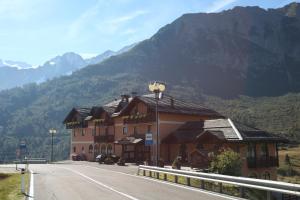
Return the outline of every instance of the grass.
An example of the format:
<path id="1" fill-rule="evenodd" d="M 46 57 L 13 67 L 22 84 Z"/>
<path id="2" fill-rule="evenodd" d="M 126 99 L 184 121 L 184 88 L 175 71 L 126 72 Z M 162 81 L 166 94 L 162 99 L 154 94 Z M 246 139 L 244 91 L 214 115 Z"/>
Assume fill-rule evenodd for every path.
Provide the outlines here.
<path id="1" fill-rule="evenodd" d="M 3 200 L 17 200 L 24 199 L 24 195 L 21 192 L 21 174 L 17 173 L 5 174 L 0 173 L 0 199 Z M 25 188 L 28 188 L 29 186 L 29 175 L 27 172 L 25 175 Z M 28 191 L 28 189 L 24 190 L 27 191 Z"/>
<path id="2" fill-rule="evenodd" d="M 278 180 L 281 181 L 300 184 L 300 146 L 295 147 L 286 148 L 279 150 L 279 166 L 280 170 L 286 170 L 285 159 L 286 154 L 288 154 L 289 155 L 292 168 L 294 175 L 290 176 L 288 176 L 278 173 Z"/>

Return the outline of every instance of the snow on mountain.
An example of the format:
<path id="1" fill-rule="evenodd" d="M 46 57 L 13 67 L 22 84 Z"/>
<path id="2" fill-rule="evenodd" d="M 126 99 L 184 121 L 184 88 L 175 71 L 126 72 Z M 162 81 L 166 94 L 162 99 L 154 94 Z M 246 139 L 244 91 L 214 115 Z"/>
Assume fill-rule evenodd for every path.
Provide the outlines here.
<path id="1" fill-rule="evenodd" d="M 24 69 L 28 69 L 33 67 L 33 66 L 24 62 L 17 61 L 5 60 L 1 60 L 0 58 L 0 67 L 11 67 L 19 69 L 19 70 Z"/>

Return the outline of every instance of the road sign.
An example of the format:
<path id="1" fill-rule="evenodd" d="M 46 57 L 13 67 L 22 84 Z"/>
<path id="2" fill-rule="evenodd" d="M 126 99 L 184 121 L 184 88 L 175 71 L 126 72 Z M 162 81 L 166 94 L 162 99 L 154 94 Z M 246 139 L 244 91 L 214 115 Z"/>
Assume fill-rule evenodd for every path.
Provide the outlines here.
<path id="1" fill-rule="evenodd" d="M 21 150 L 22 149 L 26 149 L 26 145 L 25 141 L 21 141 L 19 146 Z"/>
<path id="2" fill-rule="evenodd" d="M 152 145 L 153 144 L 153 140 L 152 133 L 146 133 L 145 138 L 145 145 L 148 146 Z"/>

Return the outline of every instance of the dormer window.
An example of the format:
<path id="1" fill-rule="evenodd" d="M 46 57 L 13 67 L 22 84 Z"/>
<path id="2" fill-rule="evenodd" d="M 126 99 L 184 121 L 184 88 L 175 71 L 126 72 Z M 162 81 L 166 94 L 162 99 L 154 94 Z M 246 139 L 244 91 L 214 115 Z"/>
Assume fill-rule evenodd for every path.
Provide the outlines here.
<path id="1" fill-rule="evenodd" d="M 147 133 L 152 133 L 152 129 L 151 131 L 152 127 L 153 126 L 149 125 L 147 127 Z"/>
<path id="2" fill-rule="evenodd" d="M 124 126 L 123 129 L 123 135 L 126 135 L 128 131 L 127 126 Z"/>

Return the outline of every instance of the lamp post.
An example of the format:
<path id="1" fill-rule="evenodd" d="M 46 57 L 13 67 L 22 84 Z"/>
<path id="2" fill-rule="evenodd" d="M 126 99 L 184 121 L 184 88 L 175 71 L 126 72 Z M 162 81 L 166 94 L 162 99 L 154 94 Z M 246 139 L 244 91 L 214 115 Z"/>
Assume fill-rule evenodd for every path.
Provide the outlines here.
<path id="1" fill-rule="evenodd" d="M 156 108 L 156 142 L 156 166 L 158 166 L 159 156 L 159 129 L 158 112 L 158 101 L 163 98 L 162 94 L 165 90 L 166 86 L 166 84 L 161 82 L 156 81 L 149 84 L 149 91 L 153 92 L 155 94 Z"/>
<path id="2" fill-rule="evenodd" d="M 53 135 L 56 134 L 57 130 L 56 132 L 56 129 L 52 128 L 49 130 L 49 132 L 51 135 L 51 162 L 53 162 Z"/>

